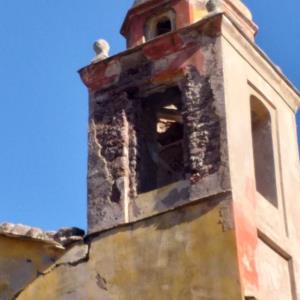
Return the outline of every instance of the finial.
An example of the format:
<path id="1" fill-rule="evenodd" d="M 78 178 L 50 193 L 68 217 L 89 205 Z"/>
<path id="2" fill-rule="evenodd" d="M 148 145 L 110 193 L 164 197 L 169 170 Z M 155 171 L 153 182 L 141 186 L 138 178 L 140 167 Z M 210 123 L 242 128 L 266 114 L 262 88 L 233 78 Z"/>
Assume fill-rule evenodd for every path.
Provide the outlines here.
<path id="1" fill-rule="evenodd" d="M 218 10 L 219 6 L 219 0 L 208 0 L 206 3 L 206 5 L 208 12 L 213 12 Z"/>
<path id="2" fill-rule="evenodd" d="M 93 58 L 92 63 L 96 63 L 109 57 L 109 53 L 110 47 L 108 43 L 108 42 L 103 39 L 99 39 L 94 43 L 93 48 L 96 54 L 97 55 Z"/>

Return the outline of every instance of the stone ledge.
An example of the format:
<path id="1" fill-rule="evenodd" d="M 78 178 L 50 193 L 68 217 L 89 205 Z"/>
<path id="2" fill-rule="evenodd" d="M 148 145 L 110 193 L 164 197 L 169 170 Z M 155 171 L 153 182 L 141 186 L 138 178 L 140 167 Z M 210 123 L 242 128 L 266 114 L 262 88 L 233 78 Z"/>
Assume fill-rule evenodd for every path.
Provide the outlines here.
<path id="1" fill-rule="evenodd" d="M 30 239 L 44 242 L 52 244 L 57 247 L 62 248 L 68 247 L 75 242 L 82 240 L 84 235 L 84 231 L 78 228 L 73 227 L 67 228 L 63 228 L 57 231 L 50 231 L 46 232 L 39 228 L 32 227 L 22 224 L 2 223 L 0 226 L 0 235 L 16 238 Z"/>

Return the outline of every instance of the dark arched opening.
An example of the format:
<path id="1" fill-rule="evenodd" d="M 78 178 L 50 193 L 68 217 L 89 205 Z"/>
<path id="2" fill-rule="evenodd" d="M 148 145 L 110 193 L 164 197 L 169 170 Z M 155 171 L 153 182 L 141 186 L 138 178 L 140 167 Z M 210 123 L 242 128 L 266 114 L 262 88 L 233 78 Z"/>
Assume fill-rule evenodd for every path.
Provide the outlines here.
<path id="1" fill-rule="evenodd" d="M 260 101 L 255 97 L 251 97 L 251 118 L 252 130 L 253 150 L 255 169 L 256 186 L 257 190 L 264 198 L 277 207 L 278 205 L 276 181 L 275 163 L 274 156 L 274 151 L 272 131 L 272 122 L 270 113 L 266 106 Z"/>
<path id="2" fill-rule="evenodd" d="M 156 29 L 156 34 L 154 35 L 158 36 L 164 34 L 165 34 L 172 31 L 172 23 L 170 19 L 166 17 L 165 17 L 161 19 L 157 22 Z"/>

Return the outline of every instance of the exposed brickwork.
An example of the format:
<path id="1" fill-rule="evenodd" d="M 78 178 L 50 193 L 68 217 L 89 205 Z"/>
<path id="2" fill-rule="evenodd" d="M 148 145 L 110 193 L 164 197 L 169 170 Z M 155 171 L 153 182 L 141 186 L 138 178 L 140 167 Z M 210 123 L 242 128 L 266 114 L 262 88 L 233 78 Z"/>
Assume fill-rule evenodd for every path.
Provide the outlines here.
<path id="1" fill-rule="evenodd" d="M 204 28 L 201 24 L 193 30 L 170 34 L 136 49 L 90 66 L 80 72 L 90 90 L 90 128 L 88 189 L 89 203 L 89 231 L 99 230 L 126 223 L 134 210 L 134 218 L 143 217 L 143 209 L 134 201 L 138 197 L 140 184 L 154 179 L 157 171 L 158 188 L 163 186 L 163 182 L 175 182 L 179 180 L 186 180 L 192 184 L 200 183 L 203 179 L 219 172 L 223 156 L 221 144 L 224 140 L 225 129 L 222 121 L 223 107 L 222 75 L 218 70 L 217 40 L 218 36 L 219 17 L 215 16 Z M 152 122 L 147 112 L 143 112 L 145 102 L 161 101 L 169 106 L 176 97 L 182 114 L 183 134 L 183 160 L 180 162 L 180 149 L 172 147 L 178 151 L 166 156 L 178 159 L 173 165 L 184 163 L 184 170 L 168 179 L 162 178 L 168 169 L 164 167 L 159 171 L 156 166 L 143 168 L 143 164 L 156 164 L 160 167 L 165 162 L 155 158 L 158 153 L 155 145 L 156 139 L 156 116 L 154 112 Z M 209 196 L 209 188 L 205 193 L 195 188 L 192 198 Z M 168 210 L 174 205 L 167 201 L 162 201 L 163 205 L 154 205 L 161 210 Z M 219 176 L 209 180 L 219 186 L 219 178 L 225 176 L 223 169 Z M 186 186 L 183 193 L 186 202 L 190 196 Z M 154 134 L 148 141 L 147 147 L 144 137 L 150 134 Z M 141 191 L 152 191 L 151 186 L 156 187 L 154 183 Z M 148 159 L 144 160 L 145 155 L 149 155 Z M 163 47 L 153 47 L 159 44 Z M 212 33 L 218 35 L 213 38 Z M 205 34 L 199 34 L 203 30 Z"/>
<path id="2" fill-rule="evenodd" d="M 195 68 L 191 67 L 186 74 L 183 85 L 184 105 L 183 113 L 187 135 L 186 140 L 189 152 L 187 156 L 189 161 L 186 167 L 188 168 L 187 172 L 191 173 L 191 181 L 197 181 L 206 176 L 215 172 L 219 169 L 221 161 L 220 148 L 220 141 L 221 129 L 219 117 L 216 113 L 214 107 L 214 101 L 215 101 L 209 77 L 200 75 Z"/>
<path id="3" fill-rule="evenodd" d="M 91 121 L 90 140 L 89 171 L 89 182 L 88 186 L 89 202 L 89 226 L 95 226 L 95 222 L 105 222 L 108 226 L 118 222 L 124 222 L 124 204 L 121 198 L 124 191 L 124 179 L 127 175 L 126 173 L 127 163 L 126 158 L 128 146 L 126 142 L 128 133 L 126 127 L 126 113 L 129 102 L 126 93 L 116 94 L 114 93 L 96 94 L 95 103 L 94 114 Z"/>

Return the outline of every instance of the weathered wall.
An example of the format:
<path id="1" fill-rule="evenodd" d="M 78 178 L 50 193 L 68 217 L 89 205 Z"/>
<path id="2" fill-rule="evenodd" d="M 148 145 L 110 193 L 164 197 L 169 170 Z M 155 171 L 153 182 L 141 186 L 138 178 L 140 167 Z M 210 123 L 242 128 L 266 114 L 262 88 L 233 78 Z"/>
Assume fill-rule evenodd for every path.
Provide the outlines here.
<path id="1" fill-rule="evenodd" d="M 53 246 L 55 245 L 42 241 L 37 241 L 35 240 L 7 237 L 0 235 L 0 300 L 11 300 L 19 292 L 55 261 L 65 252 L 63 247 Z"/>
<path id="2" fill-rule="evenodd" d="M 128 300 L 137 299 L 149 300 L 160 299 L 189 299 L 238 300 L 242 299 L 236 255 L 235 237 L 233 229 L 230 198 L 226 197 L 213 198 L 129 225 L 125 225 L 90 237 L 85 245 L 81 244 L 76 246 L 60 260 L 56 264 L 46 275 L 42 275 L 25 290 L 17 299 L 22 300 L 30 300 L 34 299 L 53 300 L 71 299 L 75 300 L 112 299 Z"/>
<path id="3" fill-rule="evenodd" d="M 222 49 L 224 65 L 224 82 L 229 160 L 237 241 L 241 274 L 243 281 L 245 296 L 254 296 L 258 299 L 274 299 L 283 300 L 300 299 L 300 256 L 300 243 L 299 234 L 300 230 L 299 213 L 300 208 L 298 199 L 300 194 L 299 155 L 297 144 L 294 112 L 299 104 L 299 96 L 275 66 L 271 65 L 263 53 L 242 36 L 237 28 L 235 28 L 225 16 L 223 24 L 223 30 Z M 274 158 L 278 208 L 260 194 L 256 186 L 251 125 L 251 110 L 250 101 L 251 97 L 255 97 L 268 109 L 271 119 L 272 139 L 274 151 Z"/>
<path id="4" fill-rule="evenodd" d="M 290 260 L 284 257 L 279 253 L 261 240 L 259 240 L 256 253 L 256 260 L 258 272 L 259 280 L 259 299 L 274 299 L 283 300 L 287 299 L 291 300 L 293 299 L 292 286 L 292 275 L 290 271 L 291 264 Z"/>
<path id="5" fill-rule="evenodd" d="M 222 67 L 219 36 L 222 15 L 214 15 L 213 17 L 190 27 L 158 38 L 148 43 L 95 64 L 90 65 L 80 71 L 81 76 L 90 91 L 90 123 L 88 189 L 88 216 L 89 232 L 94 232 L 159 213 L 183 204 L 205 197 L 228 191 L 231 187 L 228 178 L 225 113 L 224 106 Z M 144 198 L 138 191 L 139 181 L 142 177 L 140 164 L 143 154 L 139 143 L 140 137 L 145 135 L 142 130 L 141 108 L 143 101 L 156 93 L 162 93 L 170 88 L 177 88 L 181 93 L 183 125 L 184 129 L 183 139 L 184 149 L 184 174 L 182 180 L 189 184 L 184 191 L 170 188 L 166 199 L 155 199 L 144 212 Z M 170 202 L 167 198 L 178 192 L 184 196 Z M 154 209 L 148 209 L 152 205 Z"/>
<path id="6" fill-rule="evenodd" d="M 143 43 L 147 40 L 148 21 L 152 21 L 153 18 L 158 18 L 167 12 L 172 12 L 176 15 L 174 28 L 179 29 L 185 27 L 198 21 L 215 11 L 222 11 L 234 18 L 239 27 L 250 39 L 254 39 L 254 36 L 258 29 L 256 25 L 252 20 L 252 15 L 248 8 L 239 0 L 187 0 L 183 1 L 179 0 L 165 0 L 163 1 L 142 1 L 135 3 L 134 7 L 129 11 L 122 27 L 121 32 L 127 39 L 127 45 L 129 48 L 134 47 Z"/>
<path id="7" fill-rule="evenodd" d="M 298 204 L 294 196 L 299 194 L 299 162 L 296 138 L 294 111 L 300 100 L 284 78 L 226 17 L 214 16 L 207 24 L 199 23 L 182 32 L 178 32 L 84 69 L 81 74 L 90 89 L 90 155 L 89 188 L 91 231 L 96 231 L 86 238 L 85 244 L 78 244 L 22 292 L 18 298 L 24 300 L 36 298 L 49 299 L 185 299 L 211 299 L 215 300 L 256 299 L 292 300 L 300 298 L 299 289 L 300 252 L 299 235 L 300 229 Z M 190 175 L 184 180 L 148 193 L 137 195 L 136 184 L 138 177 L 135 158 L 139 155 L 135 135 L 138 128 L 132 125 L 137 115 L 134 111 L 141 96 L 146 97 L 158 87 L 163 89 L 175 83 L 180 88 L 184 97 L 183 113 L 188 115 L 185 120 L 187 128 L 191 125 L 187 166 Z M 278 208 L 257 193 L 252 148 L 250 96 L 255 96 L 269 107 L 271 115 Z M 97 233 L 96 230 L 110 228 L 115 224 L 116 228 Z M 193 135 L 199 144 L 193 148 Z M 219 37 L 220 30 L 221 20 L 223 37 Z M 124 225 L 129 220 L 137 223 Z M 230 169 L 230 178 L 228 178 L 228 162 Z M 197 125 L 206 129 L 202 132 Z"/>
<path id="8" fill-rule="evenodd" d="M 205 0 L 197 1 L 188 1 L 171 0 L 167 1 L 149 1 L 140 6 L 141 5 L 135 5 L 134 8 L 129 11 L 121 30 L 122 34 L 126 37 L 127 41 L 127 46 L 131 48 L 141 44 L 145 42 L 146 40 L 148 25 L 147 23 L 151 18 L 159 16 L 163 13 L 167 11 L 171 11 L 176 14 L 175 23 L 175 27 L 178 29 L 189 25 L 197 21 L 208 13 L 206 7 Z"/>

